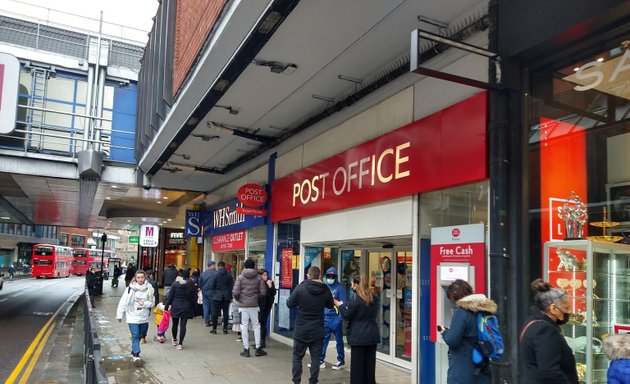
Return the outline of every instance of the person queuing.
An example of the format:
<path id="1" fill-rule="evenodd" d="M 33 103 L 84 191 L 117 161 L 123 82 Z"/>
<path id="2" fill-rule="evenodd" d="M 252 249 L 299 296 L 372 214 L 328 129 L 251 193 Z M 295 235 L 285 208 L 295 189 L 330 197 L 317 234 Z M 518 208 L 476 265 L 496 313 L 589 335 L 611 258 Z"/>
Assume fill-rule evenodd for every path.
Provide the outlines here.
<path id="1" fill-rule="evenodd" d="M 243 270 L 236 280 L 233 290 L 233 298 L 239 302 L 239 311 L 241 319 L 242 342 L 245 349 L 239 354 L 244 357 L 250 357 L 249 346 L 249 324 L 251 321 L 254 332 L 255 344 L 255 356 L 264 356 L 268 353 L 261 348 L 261 344 L 258 301 L 260 296 L 266 295 L 266 285 L 260 277 L 255 269 L 255 263 L 253 259 L 249 258 L 245 261 Z"/>
<path id="2" fill-rule="evenodd" d="M 261 348 L 266 348 L 266 339 L 268 334 L 267 329 L 267 324 L 270 312 L 273 306 L 276 293 L 276 289 L 273 280 L 269 278 L 269 274 L 267 270 L 260 270 L 259 272 L 260 276 L 267 286 L 267 293 L 259 298 L 259 320 L 261 327 Z"/>
<path id="3" fill-rule="evenodd" d="M 232 275 L 226 271 L 224 261 L 219 261 L 217 265 L 217 271 L 214 283 L 211 289 L 213 292 L 213 304 L 212 321 L 213 329 L 209 332 L 212 334 L 217 334 L 218 317 L 220 313 L 222 313 L 223 327 L 223 333 L 228 335 L 229 313 L 229 307 L 232 300 L 232 291 L 234 283 Z"/>
<path id="4" fill-rule="evenodd" d="M 133 279 L 125 290 L 118 304 L 116 316 L 117 320 L 121 323 L 124 316 L 130 330 L 132 343 L 131 348 L 131 355 L 133 359 L 133 363 L 138 367 L 142 362 L 140 355 L 140 339 L 142 334 L 146 334 L 148 327 L 149 315 L 152 307 L 155 305 L 153 288 L 146 281 L 146 276 L 143 270 L 138 270 Z"/>
<path id="5" fill-rule="evenodd" d="M 293 336 L 294 340 L 292 358 L 292 382 L 296 384 L 300 383 L 303 369 L 302 361 L 308 348 L 311 356 L 310 377 L 310 383 L 317 383 L 320 369 L 319 359 L 323 345 L 324 329 L 324 308 L 333 308 L 334 304 L 332 294 L 325 284 L 320 279 L 320 268 L 311 265 L 307 272 L 307 279 L 298 285 L 288 299 L 286 304 L 288 308 L 297 308 L 297 316 L 295 322 Z"/>
<path id="6" fill-rule="evenodd" d="M 339 370 L 343 368 L 345 364 L 345 357 L 343 337 L 343 321 L 341 316 L 338 312 L 337 308 L 330 309 L 326 308 L 324 320 L 325 331 L 322 352 L 320 358 L 320 368 L 325 368 L 325 358 L 328 345 L 330 340 L 331 334 L 334 334 L 336 344 L 337 358 L 336 362 L 332 367 L 333 370 Z M 333 266 L 326 271 L 325 278 L 325 282 L 332 294 L 334 299 L 343 302 L 347 302 L 346 287 L 338 281 L 337 271 Z"/>
<path id="7" fill-rule="evenodd" d="M 380 340 L 379 329 L 376 322 L 378 311 L 378 307 L 373 294 L 368 285 L 368 278 L 364 275 L 355 274 L 352 278 L 351 285 L 351 289 L 355 293 L 347 304 L 338 300 L 334 300 L 334 304 L 339 310 L 343 318 L 348 321 L 348 342 L 351 346 L 351 384 L 375 384 L 376 348 Z"/>
<path id="8" fill-rule="evenodd" d="M 610 364 L 607 373 L 607 384 L 630 384 L 630 334 L 616 334 L 607 337 L 603 342 L 603 349 L 610 361 Z"/>
<path id="9" fill-rule="evenodd" d="M 474 294 L 471 286 L 465 280 L 457 279 L 447 289 L 447 296 L 457 307 L 453 315 L 450 329 L 440 324 L 439 329 L 445 342 L 449 347 L 449 365 L 447 375 L 447 384 L 484 384 L 491 382 L 490 368 L 486 366 L 480 369 L 474 364 L 472 357 L 473 347 L 476 343 L 478 336 L 477 313 L 481 311 L 495 314 L 497 310 L 497 304 L 482 294 Z"/>
<path id="10" fill-rule="evenodd" d="M 202 290 L 203 312 L 204 322 L 207 327 L 211 326 L 212 302 L 213 293 L 212 288 L 217 273 L 215 263 L 214 261 L 207 261 L 207 269 L 203 272 L 199 278 L 198 283 L 198 287 Z"/>
<path id="11" fill-rule="evenodd" d="M 520 334 L 520 346 L 523 363 L 523 383 L 528 384 L 543 383 L 578 384 L 578 377 L 574 355 L 561 331 L 560 326 L 568 322 L 571 313 L 569 300 L 566 291 L 552 286 L 541 279 L 536 279 L 531 284 L 531 288 L 534 293 L 534 303 L 529 320 L 523 328 Z"/>
<path id="12" fill-rule="evenodd" d="M 183 344 L 186 334 L 188 320 L 194 317 L 194 307 L 197 297 L 197 292 L 194 284 L 190 279 L 190 271 L 187 269 L 182 271 L 181 281 L 177 281 L 172 285 L 168 295 L 164 301 L 165 309 L 171 311 L 172 327 L 172 344 L 179 350 L 183 349 Z M 179 329 L 179 338 L 178 335 L 178 327 Z"/>

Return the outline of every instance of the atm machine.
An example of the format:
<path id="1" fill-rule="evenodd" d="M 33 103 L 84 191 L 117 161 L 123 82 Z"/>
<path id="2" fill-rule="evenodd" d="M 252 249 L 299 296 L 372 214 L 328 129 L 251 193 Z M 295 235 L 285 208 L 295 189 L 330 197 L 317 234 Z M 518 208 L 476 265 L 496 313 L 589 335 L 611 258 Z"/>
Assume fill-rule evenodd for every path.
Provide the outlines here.
<path id="1" fill-rule="evenodd" d="M 456 308 L 455 304 L 448 298 L 446 290 L 451 283 L 458 279 L 466 281 L 475 289 L 475 267 L 467 263 L 451 263 L 446 262 L 438 264 L 436 280 L 441 288 L 437 290 L 436 305 L 436 324 L 449 327 L 451 322 L 453 313 Z M 435 341 L 444 344 L 444 342 L 439 335 Z"/>

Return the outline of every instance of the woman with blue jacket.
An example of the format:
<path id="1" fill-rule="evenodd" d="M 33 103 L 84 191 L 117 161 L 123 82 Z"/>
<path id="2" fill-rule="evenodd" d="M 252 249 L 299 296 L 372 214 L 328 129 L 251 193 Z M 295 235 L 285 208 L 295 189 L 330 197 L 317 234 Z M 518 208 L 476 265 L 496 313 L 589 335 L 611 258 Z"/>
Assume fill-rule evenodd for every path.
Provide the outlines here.
<path id="1" fill-rule="evenodd" d="M 449 346 L 448 355 L 449 366 L 447 376 L 447 384 L 490 384 L 491 376 L 487 366 L 477 366 L 473 361 L 472 357 L 473 347 L 478 340 L 477 317 L 478 312 L 496 313 L 497 307 L 496 303 L 482 294 L 473 294 L 472 288 L 466 281 L 457 279 L 447 289 L 447 297 L 456 304 L 457 308 L 453 315 L 450 328 L 442 327 L 442 336 L 445 343 Z"/>

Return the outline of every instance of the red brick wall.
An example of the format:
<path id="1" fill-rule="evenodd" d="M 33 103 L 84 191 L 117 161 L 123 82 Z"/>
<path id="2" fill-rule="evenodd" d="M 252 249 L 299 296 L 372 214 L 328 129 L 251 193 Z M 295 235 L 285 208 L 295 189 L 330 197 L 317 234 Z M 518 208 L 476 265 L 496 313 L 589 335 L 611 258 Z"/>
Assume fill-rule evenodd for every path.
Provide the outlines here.
<path id="1" fill-rule="evenodd" d="M 200 52 L 205 42 L 212 27 L 216 21 L 227 0 L 186 0 L 177 2 L 176 30 L 173 72 L 173 95 L 177 94 L 186 77 Z"/>

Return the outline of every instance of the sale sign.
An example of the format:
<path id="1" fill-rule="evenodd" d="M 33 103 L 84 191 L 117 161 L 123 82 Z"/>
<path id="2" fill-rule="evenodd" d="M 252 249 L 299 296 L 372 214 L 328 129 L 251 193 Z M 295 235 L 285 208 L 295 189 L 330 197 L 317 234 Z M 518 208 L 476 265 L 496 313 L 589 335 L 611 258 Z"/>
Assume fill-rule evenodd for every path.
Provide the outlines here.
<path id="1" fill-rule="evenodd" d="M 237 250 L 241 250 L 245 248 L 246 231 L 236 231 L 212 236 L 212 250 L 216 252 L 219 251 Z"/>

